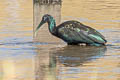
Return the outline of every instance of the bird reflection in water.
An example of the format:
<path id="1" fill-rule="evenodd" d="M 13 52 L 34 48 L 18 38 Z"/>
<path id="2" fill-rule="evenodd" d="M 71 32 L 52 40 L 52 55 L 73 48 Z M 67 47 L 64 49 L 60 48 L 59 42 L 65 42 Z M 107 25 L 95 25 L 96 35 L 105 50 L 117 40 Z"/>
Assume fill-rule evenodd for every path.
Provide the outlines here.
<path id="1" fill-rule="evenodd" d="M 67 67 L 67 66 L 70 67 L 80 66 L 87 62 L 90 62 L 92 60 L 96 60 L 98 58 L 103 57 L 107 49 L 106 46 L 97 47 L 93 46 L 67 46 L 63 48 L 54 52 L 53 51 L 50 57 L 51 60 L 49 61 L 51 61 L 50 64 L 52 66 L 58 63 L 63 65 Z"/>
<path id="2" fill-rule="evenodd" d="M 36 56 L 37 59 L 36 60 L 36 66 L 35 70 L 37 78 L 35 79 L 38 80 L 60 80 L 56 77 L 61 75 L 59 73 L 64 71 L 65 70 L 61 70 L 64 66 L 64 68 L 66 67 L 67 68 L 71 67 L 75 68 L 79 67 L 84 66 L 84 63 L 87 63 L 97 59 L 103 57 L 107 49 L 105 46 L 98 47 L 92 46 L 67 46 L 60 48 L 61 47 L 57 48 L 53 48 L 49 50 L 51 51 L 46 54 L 48 55 L 44 55 L 46 53 L 42 54 L 41 51 L 41 50 L 38 51 L 41 53 Z M 44 58 L 43 55 L 45 56 Z"/>

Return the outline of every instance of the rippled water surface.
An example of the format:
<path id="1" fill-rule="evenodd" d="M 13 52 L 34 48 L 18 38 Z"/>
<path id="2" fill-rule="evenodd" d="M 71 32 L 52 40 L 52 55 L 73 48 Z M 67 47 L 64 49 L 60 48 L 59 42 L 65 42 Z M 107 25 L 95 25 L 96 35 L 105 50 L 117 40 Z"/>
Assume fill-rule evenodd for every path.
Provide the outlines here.
<path id="1" fill-rule="evenodd" d="M 118 0 L 67 0 L 63 0 L 63 3 L 61 9 L 61 18 L 62 18 L 61 22 L 68 20 L 74 19 L 79 21 L 96 29 L 104 35 L 108 41 L 107 46 L 105 47 L 98 47 L 90 46 L 92 47 L 80 46 L 67 46 L 63 41 L 57 42 L 56 43 L 57 39 L 51 42 L 50 40 L 38 42 L 34 42 L 33 35 L 33 5 L 32 0 L 1 0 L 0 5 L 0 80 L 120 80 L 120 25 L 120 1 Z M 41 35 L 44 37 L 50 37 L 47 35 Z"/>

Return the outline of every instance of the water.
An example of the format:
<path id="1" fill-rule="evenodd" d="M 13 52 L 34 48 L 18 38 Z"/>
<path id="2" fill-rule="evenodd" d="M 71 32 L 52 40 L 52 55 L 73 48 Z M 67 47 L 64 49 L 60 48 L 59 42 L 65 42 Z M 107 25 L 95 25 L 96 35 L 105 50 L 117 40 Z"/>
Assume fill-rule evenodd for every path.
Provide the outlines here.
<path id="1" fill-rule="evenodd" d="M 58 40 L 54 38 L 54 42 L 49 41 L 51 40 L 51 39 L 46 42 L 43 41 L 39 42 L 34 42 L 33 35 L 33 9 L 32 0 L 2 0 L 0 4 L 0 80 L 120 80 L 120 35 L 120 26 L 119 28 L 120 22 L 120 13 L 119 15 L 120 9 L 120 5 L 119 7 L 120 1 L 118 0 L 84 0 L 64 0 L 63 3 L 61 11 L 61 18 L 62 18 L 61 22 L 71 19 L 79 20 L 79 21 L 96 29 L 104 35 L 108 41 L 107 46 L 105 47 L 96 47 L 74 46 L 68 46 L 63 42 L 55 42 Z M 49 37 L 48 35 L 44 35 L 43 37 Z"/>

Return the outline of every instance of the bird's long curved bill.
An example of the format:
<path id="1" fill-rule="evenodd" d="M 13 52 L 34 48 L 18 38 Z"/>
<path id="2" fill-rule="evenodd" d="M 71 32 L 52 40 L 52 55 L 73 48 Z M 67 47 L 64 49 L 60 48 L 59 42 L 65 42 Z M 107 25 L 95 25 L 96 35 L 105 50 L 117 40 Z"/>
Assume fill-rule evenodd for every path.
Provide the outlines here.
<path id="1" fill-rule="evenodd" d="M 43 24 L 43 22 L 42 20 L 36 29 L 35 32 L 35 38 L 39 29 Z"/>

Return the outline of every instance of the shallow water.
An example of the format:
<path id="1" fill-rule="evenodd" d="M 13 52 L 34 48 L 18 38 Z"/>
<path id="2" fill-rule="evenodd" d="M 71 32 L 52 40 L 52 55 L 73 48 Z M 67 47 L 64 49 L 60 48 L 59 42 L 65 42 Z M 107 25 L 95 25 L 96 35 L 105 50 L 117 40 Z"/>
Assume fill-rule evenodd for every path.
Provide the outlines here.
<path id="1" fill-rule="evenodd" d="M 74 46 L 67 46 L 63 41 L 57 42 L 57 39 L 53 42 L 50 41 L 51 39 L 46 42 L 43 41 L 39 42 L 34 42 L 33 37 L 33 5 L 32 0 L 21 0 L 23 1 L 17 0 L 2 0 L 0 4 L 0 80 L 120 80 L 120 35 L 120 26 L 119 28 L 120 22 L 120 13 L 119 15 L 120 9 L 120 5 L 119 7 L 120 1 L 118 0 L 84 0 L 64 0 L 63 3 L 61 11 L 62 18 L 61 22 L 72 19 L 78 20 L 85 24 L 90 26 L 96 29 L 104 35 L 108 41 L 108 42 L 106 47 L 96 47 Z M 47 35 L 41 36 L 46 37 L 50 37 Z"/>

